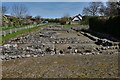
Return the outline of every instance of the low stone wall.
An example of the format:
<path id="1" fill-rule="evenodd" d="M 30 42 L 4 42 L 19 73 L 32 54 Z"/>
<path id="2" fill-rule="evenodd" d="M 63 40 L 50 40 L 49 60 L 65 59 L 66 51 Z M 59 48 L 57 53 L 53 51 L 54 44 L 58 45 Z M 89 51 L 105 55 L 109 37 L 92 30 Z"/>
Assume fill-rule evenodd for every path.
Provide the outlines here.
<path id="1" fill-rule="evenodd" d="M 94 40 L 97 45 L 108 46 L 113 46 L 120 47 L 120 42 L 115 42 L 105 39 L 101 39 L 92 35 L 88 33 L 84 32 L 81 31 L 81 35 L 82 34 L 93 40 Z"/>

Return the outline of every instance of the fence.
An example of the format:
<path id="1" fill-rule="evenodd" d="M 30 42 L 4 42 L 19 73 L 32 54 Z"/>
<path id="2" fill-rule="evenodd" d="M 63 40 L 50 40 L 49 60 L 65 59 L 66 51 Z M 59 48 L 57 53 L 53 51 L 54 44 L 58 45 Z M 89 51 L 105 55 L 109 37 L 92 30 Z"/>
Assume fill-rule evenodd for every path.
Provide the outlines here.
<path id="1" fill-rule="evenodd" d="M 21 30 L 29 29 L 30 28 L 37 27 L 41 25 L 42 25 L 44 24 L 40 24 L 33 26 L 33 25 L 20 28 L 16 28 L 3 31 L 0 31 L 0 36 L 6 36 L 7 34 L 11 34 Z"/>

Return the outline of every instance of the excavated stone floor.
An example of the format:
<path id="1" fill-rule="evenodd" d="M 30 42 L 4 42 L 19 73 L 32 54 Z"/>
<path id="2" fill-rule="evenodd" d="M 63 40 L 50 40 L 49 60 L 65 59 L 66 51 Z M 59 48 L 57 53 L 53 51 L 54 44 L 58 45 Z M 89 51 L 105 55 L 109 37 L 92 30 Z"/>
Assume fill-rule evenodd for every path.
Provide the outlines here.
<path id="1" fill-rule="evenodd" d="M 3 61 L 3 77 L 6 78 L 22 78 L 20 77 L 27 78 L 36 78 L 40 77 L 47 78 L 74 78 L 83 78 L 83 77 L 87 78 L 92 77 L 92 78 L 105 77 L 111 77 L 113 78 L 118 76 L 118 55 L 119 51 L 118 46 L 108 46 L 96 45 L 95 42 L 79 32 L 77 32 L 71 29 L 62 27 L 63 26 L 46 26 L 46 27 L 31 33 L 27 35 L 12 39 L 2 46 L 2 54 L 1 58 Z"/>

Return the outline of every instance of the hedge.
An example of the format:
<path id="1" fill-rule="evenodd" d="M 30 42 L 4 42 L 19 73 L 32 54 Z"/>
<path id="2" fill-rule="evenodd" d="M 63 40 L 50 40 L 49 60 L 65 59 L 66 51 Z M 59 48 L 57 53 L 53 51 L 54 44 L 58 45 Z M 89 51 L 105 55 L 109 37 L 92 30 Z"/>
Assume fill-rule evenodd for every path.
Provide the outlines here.
<path id="1" fill-rule="evenodd" d="M 108 18 L 106 17 L 93 17 L 89 19 L 89 23 L 90 29 L 96 31 L 109 34 L 116 37 L 120 38 L 120 16 L 113 16 Z"/>
<path id="2" fill-rule="evenodd" d="M 93 17 L 94 16 L 83 16 L 82 19 L 81 23 L 83 24 L 87 24 L 88 26 L 89 22 L 89 19 Z"/>

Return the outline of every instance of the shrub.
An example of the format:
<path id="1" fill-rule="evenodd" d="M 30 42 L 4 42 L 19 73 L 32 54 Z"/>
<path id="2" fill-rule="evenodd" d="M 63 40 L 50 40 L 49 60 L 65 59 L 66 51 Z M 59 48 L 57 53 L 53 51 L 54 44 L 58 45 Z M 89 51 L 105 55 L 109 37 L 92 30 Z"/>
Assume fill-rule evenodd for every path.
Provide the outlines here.
<path id="1" fill-rule="evenodd" d="M 120 39 L 120 26 L 119 28 L 120 24 L 120 16 L 113 16 L 108 18 L 102 17 L 93 17 L 89 19 L 89 23 L 90 29 L 96 31 L 104 33 L 111 34 L 112 36 L 119 37 Z"/>
<path id="2" fill-rule="evenodd" d="M 61 25 L 65 25 L 66 24 L 66 20 L 65 19 L 61 19 L 60 22 Z"/>
<path id="3" fill-rule="evenodd" d="M 82 19 L 81 23 L 87 25 L 85 24 L 89 24 L 89 19 L 93 17 L 94 16 L 83 16 Z"/>

